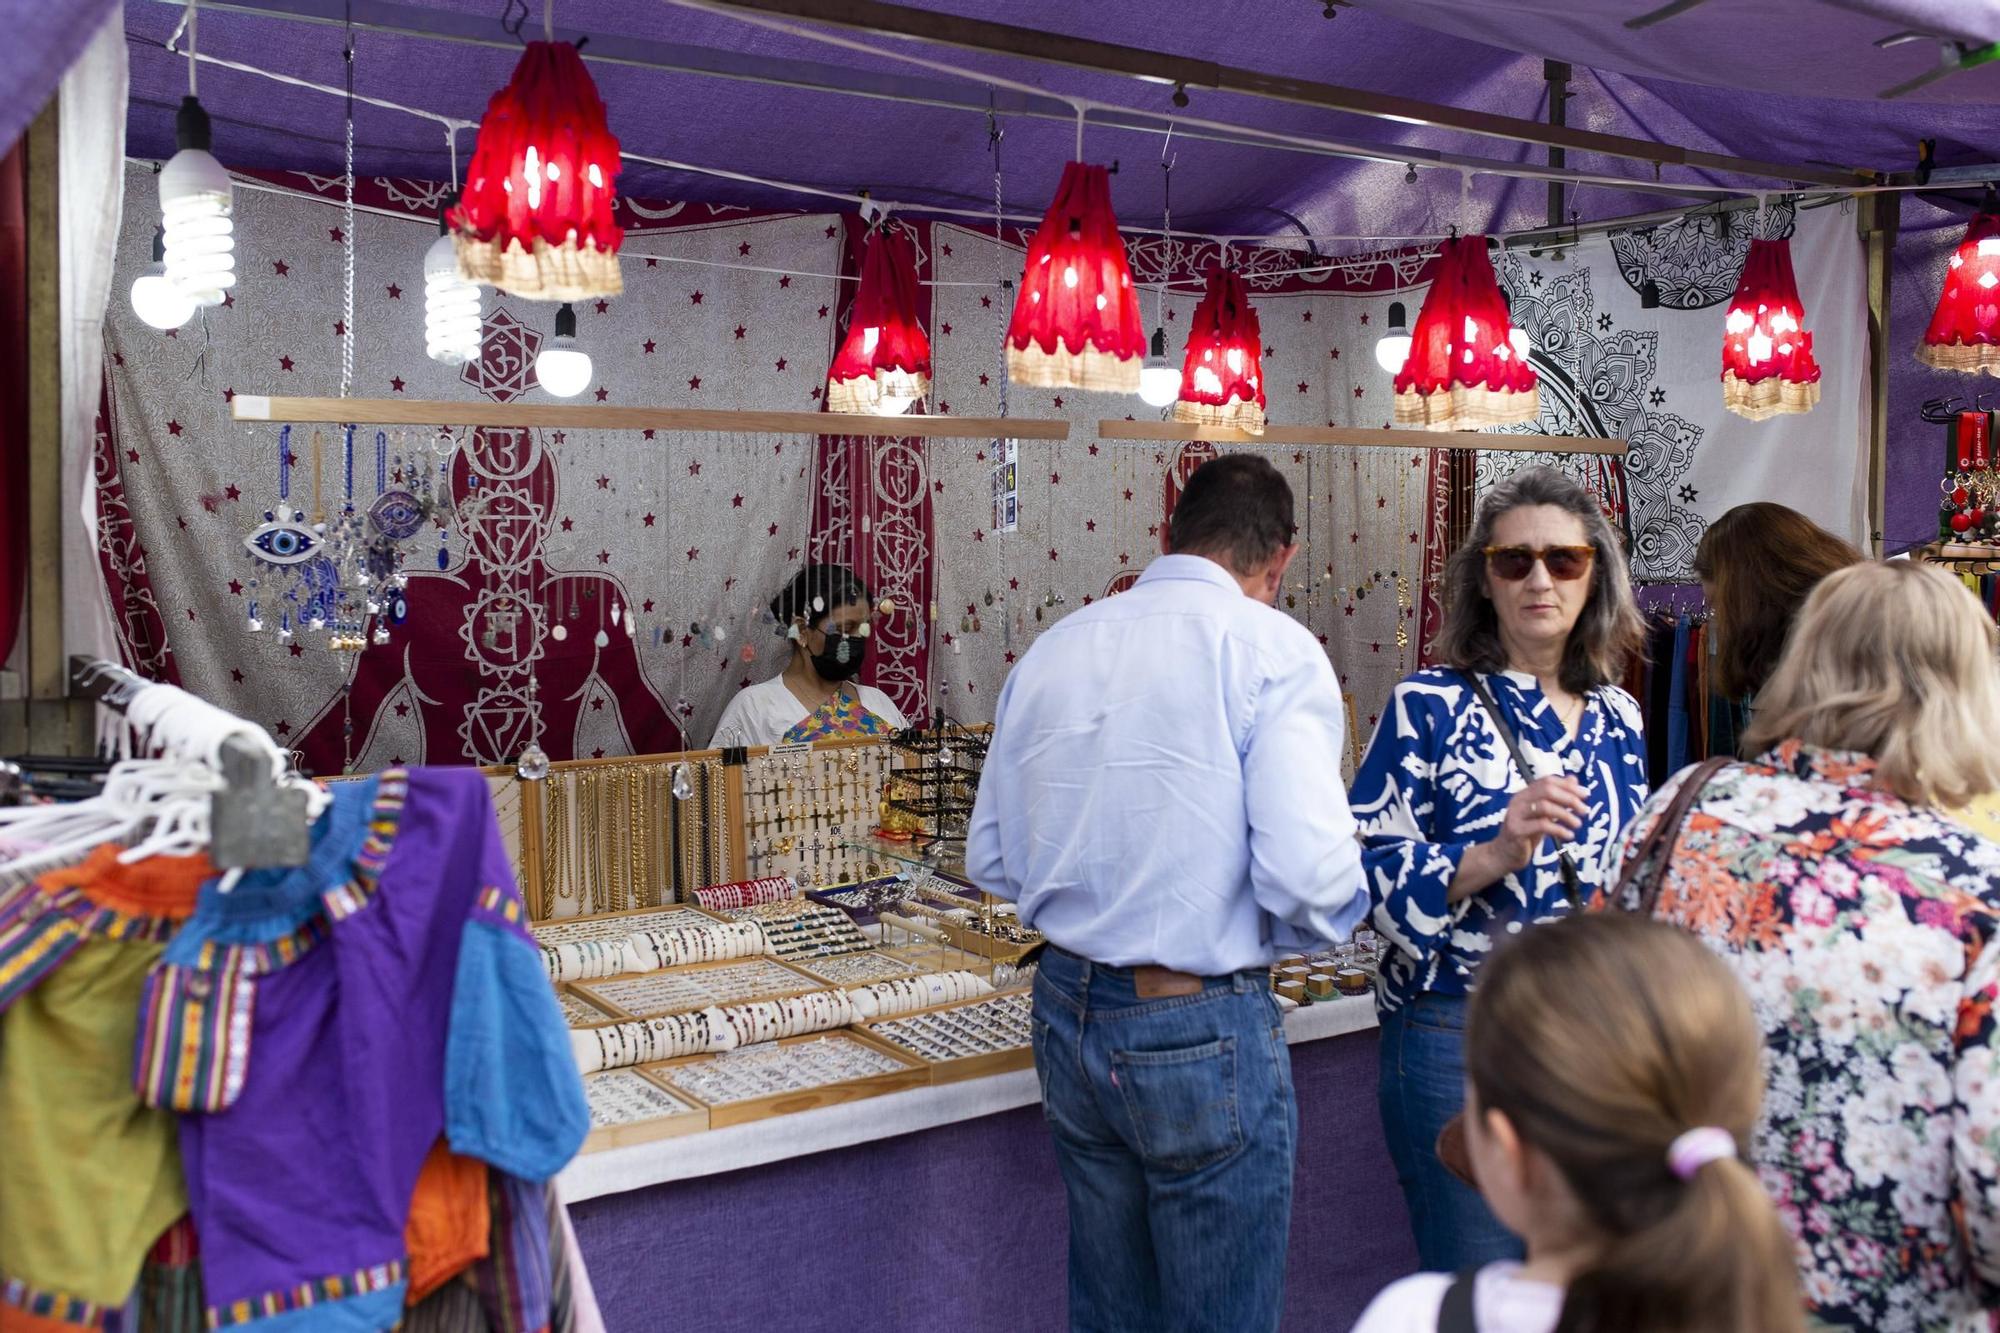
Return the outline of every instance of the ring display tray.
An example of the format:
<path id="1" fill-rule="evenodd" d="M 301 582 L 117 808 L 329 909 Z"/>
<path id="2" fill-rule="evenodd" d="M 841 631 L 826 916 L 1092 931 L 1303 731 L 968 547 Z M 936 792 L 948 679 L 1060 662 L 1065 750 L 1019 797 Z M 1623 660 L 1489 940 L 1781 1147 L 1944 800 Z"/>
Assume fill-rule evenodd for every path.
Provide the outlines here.
<path id="1" fill-rule="evenodd" d="M 557 997 L 568 1027 L 575 1028 L 593 1026 L 618 1018 L 618 1014 L 601 1006 L 568 984 L 557 985 Z"/>
<path id="2" fill-rule="evenodd" d="M 1033 1063 L 1029 1017 L 1031 1002 L 1027 988 L 1021 988 L 952 1004 L 938 1006 L 861 1025 L 861 1030 L 892 1049 L 927 1063 L 934 1086 L 1032 1067 Z"/>
<path id="3" fill-rule="evenodd" d="M 878 950 L 869 950 L 864 952 L 805 960 L 793 964 L 797 969 L 829 985 L 848 988 L 915 975 L 922 971 L 935 971 L 941 968 L 921 968 L 913 963 Z"/>
<path id="4" fill-rule="evenodd" d="M 853 1028 L 805 1035 L 714 1054 L 692 1056 L 642 1067 L 643 1072 L 683 1099 L 706 1107 L 709 1127 L 720 1128 L 929 1085 L 929 1068 L 915 1056 L 884 1044 Z"/>
<path id="5" fill-rule="evenodd" d="M 679 1095 L 640 1069 L 619 1069 L 586 1075 L 584 1085 L 592 1126 L 581 1151 L 590 1152 L 703 1131 L 710 1126 L 706 1109 Z"/>
<path id="6" fill-rule="evenodd" d="M 603 1018 L 633 1019 L 687 1012 L 703 1008 L 799 994 L 827 988 L 828 983 L 772 959 L 759 957 L 693 964 L 578 984 L 573 987 L 585 1001 L 611 1011 Z"/>

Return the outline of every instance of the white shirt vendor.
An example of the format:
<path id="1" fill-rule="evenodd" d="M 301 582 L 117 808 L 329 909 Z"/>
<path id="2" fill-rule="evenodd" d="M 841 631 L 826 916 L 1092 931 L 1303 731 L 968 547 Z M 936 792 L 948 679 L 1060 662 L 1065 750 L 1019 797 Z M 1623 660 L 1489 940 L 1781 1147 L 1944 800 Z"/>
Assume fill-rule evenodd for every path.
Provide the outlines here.
<path id="1" fill-rule="evenodd" d="M 771 616 L 792 647 L 786 666 L 777 676 L 739 691 L 725 710 L 709 746 L 715 749 L 772 745 L 861 736 L 889 736 L 909 725 L 886 694 L 856 679 L 866 662 L 875 605 L 867 585 L 845 565 L 815 564 L 802 568 L 770 603 Z"/>

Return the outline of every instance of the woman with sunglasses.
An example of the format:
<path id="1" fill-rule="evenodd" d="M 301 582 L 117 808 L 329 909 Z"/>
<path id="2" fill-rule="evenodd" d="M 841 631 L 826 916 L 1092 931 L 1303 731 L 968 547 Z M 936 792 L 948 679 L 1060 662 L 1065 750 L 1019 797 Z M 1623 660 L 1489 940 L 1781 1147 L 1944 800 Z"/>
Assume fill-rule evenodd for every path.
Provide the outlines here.
<path id="1" fill-rule="evenodd" d="M 1435 666 L 1399 683 L 1354 780 L 1350 801 L 1361 830 L 1374 925 L 1387 942 L 1376 995 L 1381 1025 L 1379 1097 L 1383 1126 L 1410 1214 L 1424 1270 L 1453 1272 L 1520 1255 L 1520 1244 L 1437 1155 L 1438 1137 L 1464 1107 L 1464 1013 L 1481 964 L 1504 937 L 1572 911 L 1602 884 L 1604 856 L 1646 796 L 1646 757 L 1639 706 L 1615 682 L 1643 637 L 1619 542 L 1592 495 L 1553 470 L 1523 470 L 1485 495 L 1467 541 L 1449 559 Z"/>

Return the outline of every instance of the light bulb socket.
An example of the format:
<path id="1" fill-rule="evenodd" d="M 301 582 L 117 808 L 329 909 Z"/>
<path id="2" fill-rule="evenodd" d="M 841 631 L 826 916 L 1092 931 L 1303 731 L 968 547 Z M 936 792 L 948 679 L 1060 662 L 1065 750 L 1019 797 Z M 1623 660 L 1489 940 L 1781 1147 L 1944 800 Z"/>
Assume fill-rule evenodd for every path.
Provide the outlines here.
<path id="1" fill-rule="evenodd" d="M 1642 282 L 1639 292 L 1641 309 L 1658 309 L 1661 304 L 1661 289 L 1656 279 L 1648 278 Z"/>
<path id="2" fill-rule="evenodd" d="M 212 134 L 210 118 L 196 96 L 188 95 L 183 97 L 175 119 L 177 150 L 183 151 L 191 149 L 209 151 L 211 147 Z"/>
<path id="3" fill-rule="evenodd" d="M 438 212 L 438 228 L 440 236 L 449 234 L 449 227 L 448 216 L 449 210 L 457 205 L 461 197 L 461 192 L 457 190 L 451 190 L 440 200 Z"/>
<path id="4" fill-rule="evenodd" d="M 157 224 L 155 230 L 152 245 L 152 260 L 154 264 L 163 264 L 165 259 L 164 236 L 164 224 Z"/>
<path id="5" fill-rule="evenodd" d="M 1388 327 L 1390 331 L 1398 333 L 1407 332 L 1407 314 L 1405 305 L 1400 302 L 1392 302 L 1388 309 Z"/>
<path id="6" fill-rule="evenodd" d="M 556 312 L 554 332 L 557 338 L 567 337 L 575 339 L 577 331 L 577 318 L 572 303 L 564 302 Z"/>
<path id="7" fill-rule="evenodd" d="M 1164 359 L 1167 355 L 1166 341 L 1163 327 L 1156 327 L 1151 336 L 1148 355 Z"/>

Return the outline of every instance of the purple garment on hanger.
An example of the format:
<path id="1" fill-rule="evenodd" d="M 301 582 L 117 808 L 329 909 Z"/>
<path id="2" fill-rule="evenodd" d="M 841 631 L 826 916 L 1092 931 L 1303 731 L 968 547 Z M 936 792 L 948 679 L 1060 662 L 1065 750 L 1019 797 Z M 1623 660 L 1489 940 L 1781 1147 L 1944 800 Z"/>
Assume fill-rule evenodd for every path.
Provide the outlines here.
<path id="1" fill-rule="evenodd" d="M 247 875 L 236 896 L 209 891 L 174 952 L 211 975 L 188 985 L 196 997 L 231 984 L 221 970 L 234 964 L 256 973 L 243 1072 L 225 1109 L 183 1117 L 181 1144 L 191 1208 L 199 1234 L 211 1328 L 268 1320 L 289 1330 L 387 1328 L 400 1318 L 404 1288 L 404 1227 L 421 1161 L 441 1132 L 456 1150 L 533 1181 L 548 1178 L 573 1156 L 589 1126 L 564 1023 L 533 946 L 484 778 L 472 769 L 420 769 L 375 780 L 338 785 L 334 803 L 316 825 L 314 859 L 300 870 Z M 286 962 L 273 942 L 297 940 L 301 907 L 317 901 L 323 928 Z M 186 1056 L 192 1068 L 206 1069 L 216 1050 Z"/>

